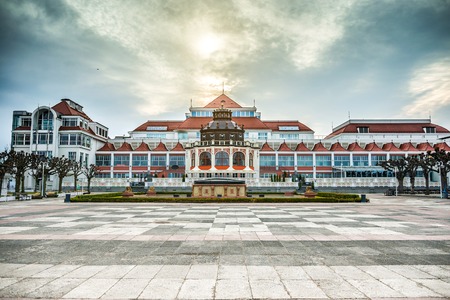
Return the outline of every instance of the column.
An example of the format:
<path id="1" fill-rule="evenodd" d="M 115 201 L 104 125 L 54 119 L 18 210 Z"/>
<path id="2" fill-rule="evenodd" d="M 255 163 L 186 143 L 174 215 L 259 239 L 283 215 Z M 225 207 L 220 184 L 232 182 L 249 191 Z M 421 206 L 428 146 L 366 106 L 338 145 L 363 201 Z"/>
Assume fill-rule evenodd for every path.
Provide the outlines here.
<path id="1" fill-rule="evenodd" d="M 198 172 L 199 168 L 199 152 L 197 147 L 195 147 L 194 152 L 195 158 L 194 156 L 195 162 L 194 161 L 195 165 L 193 170 L 197 170 Z"/>
<path id="2" fill-rule="evenodd" d="M 277 171 L 279 167 L 278 166 L 278 152 L 275 152 L 275 163 L 276 169 Z"/>
<path id="3" fill-rule="evenodd" d="M 132 153 L 130 153 L 129 156 L 129 177 L 131 180 L 132 176 Z"/>
<path id="4" fill-rule="evenodd" d="M 114 162 L 114 153 L 111 153 L 111 157 L 110 170 L 110 178 L 113 178 L 113 174 Z"/>
<path id="5" fill-rule="evenodd" d="M 211 170 L 216 170 L 215 165 L 215 155 L 214 150 L 216 149 L 212 148 L 211 151 Z"/>
<path id="6" fill-rule="evenodd" d="M 246 148 L 245 157 L 245 170 L 251 170 L 249 165 L 250 149 L 248 148 Z"/>
<path id="7" fill-rule="evenodd" d="M 298 170 L 297 166 L 298 164 L 297 153 L 294 153 L 294 170 L 297 171 Z"/>
<path id="8" fill-rule="evenodd" d="M 317 154 L 313 153 L 313 178 L 315 181 L 316 177 L 316 155 Z"/>

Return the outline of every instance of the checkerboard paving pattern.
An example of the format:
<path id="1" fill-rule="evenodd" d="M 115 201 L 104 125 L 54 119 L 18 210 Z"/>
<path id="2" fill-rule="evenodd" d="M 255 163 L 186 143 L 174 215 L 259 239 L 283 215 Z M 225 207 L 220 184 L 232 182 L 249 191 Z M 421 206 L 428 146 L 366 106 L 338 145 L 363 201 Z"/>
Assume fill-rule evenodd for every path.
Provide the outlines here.
<path id="1" fill-rule="evenodd" d="M 231 299 L 254 298 L 274 299 L 303 298 L 450 298 L 450 201 L 433 198 L 413 198 L 387 197 L 371 195 L 371 202 L 364 204 L 125 204 L 64 204 L 61 199 L 43 201 L 15 202 L 1 203 L 0 211 L 0 297 L 6 298 L 121 299 Z"/>

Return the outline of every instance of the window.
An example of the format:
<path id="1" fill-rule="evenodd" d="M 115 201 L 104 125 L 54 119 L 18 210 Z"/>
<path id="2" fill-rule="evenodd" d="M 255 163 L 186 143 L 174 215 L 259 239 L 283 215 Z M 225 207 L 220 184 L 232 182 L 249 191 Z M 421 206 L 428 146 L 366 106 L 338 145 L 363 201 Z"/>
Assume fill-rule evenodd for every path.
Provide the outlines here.
<path id="1" fill-rule="evenodd" d="M 114 173 L 113 176 L 113 178 L 129 178 L 129 173 Z"/>
<path id="2" fill-rule="evenodd" d="M 186 132 L 179 132 L 178 135 L 178 139 L 183 140 L 187 140 L 188 138 L 188 133 Z"/>
<path id="3" fill-rule="evenodd" d="M 299 134 L 279 134 L 280 138 L 281 139 L 285 139 L 292 140 L 299 139 Z"/>
<path id="4" fill-rule="evenodd" d="M 53 133 L 40 133 L 38 134 L 37 135 L 37 143 L 40 144 L 52 144 L 53 142 Z M 35 145 L 36 141 L 36 133 L 33 133 L 33 142 Z"/>
<path id="5" fill-rule="evenodd" d="M 276 155 L 261 155 L 260 158 L 260 165 L 261 167 L 268 166 L 275 166 L 275 161 L 276 163 L 275 156 Z"/>
<path id="6" fill-rule="evenodd" d="M 218 166 L 228 166 L 229 164 L 229 157 L 228 153 L 221 151 L 222 152 L 218 152 L 215 156 L 215 165 Z"/>
<path id="7" fill-rule="evenodd" d="M 371 158 L 372 158 L 371 163 L 372 166 L 376 166 L 380 165 L 380 163 L 387 160 L 386 155 L 372 155 Z"/>
<path id="8" fill-rule="evenodd" d="M 60 145 L 69 145 L 69 135 L 67 134 L 60 134 Z"/>
<path id="9" fill-rule="evenodd" d="M 68 152 L 68 159 L 74 161 L 76 160 L 76 152 Z"/>
<path id="10" fill-rule="evenodd" d="M 390 155 L 390 159 L 392 160 L 396 160 L 405 159 L 405 156 L 403 155 Z"/>
<path id="11" fill-rule="evenodd" d="M 279 128 L 279 130 L 288 131 L 298 131 L 299 129 L 299 127 L 297 126 L 278 126 Z"/>
<path id="12" fill-rule="evenodd" d="M 425 133 L 436 133 L 436 128 L 434 127 L 425 127 L 423 128 Z"/>
<path id="13" fill-rule="evenodd" d="M 313 156 L 311 155 L 297 155 L 297 166 L 313 166 Z"/>
<path id="14" fill-rule="evenodd" d="M 166 156 L 164 155 L 152 155 L 151 158 L 151 166 L 166 166 Z"/>
<path id="15" fill-rule="evenodd" d="M 358 134 L 359 133 L 369 133 L 369 127 L 365 126 L 363 127 L 357 127 Z"/>
<path id="16" fill-rule="evenodd" d="M 40 111 L 38 117 L 38 130 L 53 130 L 53 115 L 51 111 L 49 110 L 42 110 L 44 111 Z"/>
<path id="17" fill-rule="evenodd" d="M 316 166 L 331 166 L 331 155 L 317 155 L 316 158 Z"/>
<path id="18" fill-rule="evenodd" d="M 353 166 L 368 166 L 368 156 L 366 155 L 354 155 L 353 158 Z"/>
<path id="19" fill-rule="evenodd" d="M 13 139 L 12 144 L 15 145 L 30 145 L 30 134 L 24 134 L 21 133 L 17 134 L 13 134 Z"/>
<path id="20" fill-rule="evenodd" d="M 167 126 L 148 126 L 147 129 L 149 131 L 167 131 Z"/>
<path id="21" fill-rule="evenodd" d="M 335 155 L 334 158 L 334 166 L 338 167 L 343 166 L 350 166 L 350 156 L 348 155 Z"/>
<path id="22" fill-rule="evenodd" d="M 31 118 L 22 118 L 21 121 L 21 126 L 27 127 L 31 127 Z"/>
<path id="23" fill-rule="evenodd" d="M 114 158 L 114 166 L 122 165 L 125 166 L 129 166 L 129 162 L 130 158 L 129 155 L 115 155 Z"/>
<path id="24" fill-rule="evenodd" d="M 110 178 L 110 173 L 97 173 L 95 176 L 95 178 Z"/>
<path id="25" fill-rule="evenodd" d="M 63 126 L 68 127 L 76 127 L 78 122 L 77 118 L 64 118 L 63 121 Z"/>
<path id="26" fill-rule="evenodd" d="M 282 155 L 278 157 L 278 165 L 281 166 L 294 166 L 294 156 L 289 155 L 289 156 Z"/>
<path id="27" fill-rule="evenodd" d="M 48 158 L 52 158 L 52 151 L 32 151 L 32 153 L 37 155 L 40 156 L 46 157 Z"/>
<path id="28" fill-rule="evenodd" d="M 132 166 L 147 166 L 148 164 L 148 156 L 146 155 L 141 155 L 133 154 L 132 157 Z"/>
<path id="29" fill-rule="evenodd" d="M 202 152 L 200 155 L 200 166 L 210 166 L 211 164 L 211 154 L 208 152 Z"/>
<path id="30" fill-rule="evenodd" d="M 266 132 L 258 132 L 258 139 L 261 140 L 267 140 L 268 136 L 268 133 Z"/>
<path id="31" fill-rule="evenodd" d="M 233 154 L 233 165 L 240 166 L 244 166 L 245 164 L 245 155 L 241 152 L 237 152 Z"/>
<path id="32" fill-rule="evenodd" d="M 99 166 L 110 166 L 111 164 L 111 155 L 98 155 L 100 154 L 96 155 L 96 165 Z"/>
<path id="33" fill-rule="evenodd" d="M 166 139 L 166 134 L 158 133 L 148 133 L 147 136 L 147 138 L 156 139 Z"/>
<path id="34" fill-rule="evenodd" d="M 84 166 L 87 167 L 89 163 L 89 154 L 86 153 L 85 155 L 84 162 Z"/>
<path id="35" fill-rule="evenodd" d="M 170 155 L 169 158 L 169 165 L 172 166 L 176 165 L 177 166 L 181 167 L 185 166 L 185 156 L 177 155 Z"/>
<path id="36" fill-rule="evenodd" d="M 249 156 L 249 166 L 252 167 L 254 166 L 253 155 L 253 153 L 250 153 Z"/>

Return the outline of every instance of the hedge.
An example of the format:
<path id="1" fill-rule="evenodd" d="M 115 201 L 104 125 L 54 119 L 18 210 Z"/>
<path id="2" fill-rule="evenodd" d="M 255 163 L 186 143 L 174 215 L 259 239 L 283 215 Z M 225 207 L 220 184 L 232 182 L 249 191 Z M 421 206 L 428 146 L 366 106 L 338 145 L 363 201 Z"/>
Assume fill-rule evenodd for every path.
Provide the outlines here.
<path id="1" fill-rule="evenodd" d="M 129 202 L 156 202 L 179 203 L 254 203 L 326 203 L 349 202 L 360 202 L 361 200 L 359 196 L 352 198 L 342 199 L 344 198 L 328 197 L 317 197 L 313 198 L 293 197 L 286 198 L 274 197 L 251 197 L 229 198 L 205 198 L 191 197 L 173 198 L 153 196 L 151 197 L 122 197 L 117 195 L 113 196 L 109 196 L 103 194 L 94 196 L 86 195 L 78 196 L 72 199 L 71 202 L 93 202 L 97 203 L 102 202 L 116 202 L 120 203 Z"/>

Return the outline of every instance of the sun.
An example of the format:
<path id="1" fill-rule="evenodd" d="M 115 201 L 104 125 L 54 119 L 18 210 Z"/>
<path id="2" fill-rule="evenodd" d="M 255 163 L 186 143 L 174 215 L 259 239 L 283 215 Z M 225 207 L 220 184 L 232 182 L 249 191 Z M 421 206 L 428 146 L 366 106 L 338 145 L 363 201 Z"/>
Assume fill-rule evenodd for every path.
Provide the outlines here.
<path id="1" fill-rule="evenodd" d="M 208 57 L 213 53 L 217 51 L 222 47 L 222 43 L 221 39 L 216 36 L 212 35 L 208 34 L 210 35 L 206 35 L 199 38 L 196 44 L 196 48 L 199 54 L 205 57 Z"/>

